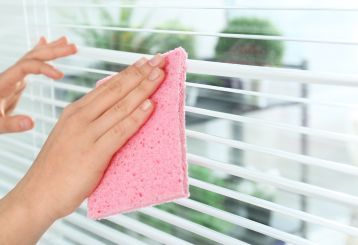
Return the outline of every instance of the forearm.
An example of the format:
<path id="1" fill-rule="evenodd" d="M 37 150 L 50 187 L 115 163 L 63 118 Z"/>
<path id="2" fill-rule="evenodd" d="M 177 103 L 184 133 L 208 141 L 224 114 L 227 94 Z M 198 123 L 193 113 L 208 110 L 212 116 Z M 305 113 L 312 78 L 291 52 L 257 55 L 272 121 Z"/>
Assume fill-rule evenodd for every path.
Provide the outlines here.
<path id="1" fill-rule="evenodd" d="M 41 210 L 40 206 L 36 207 L 36 203 L 30 203 L 25 199 L 16 194 L 16 188 L 1 200 L 0 198 L 0 244 L 10 244 L 8 245 L 17 244 L 36 244 L 42 235 L 51 225 L 55 220 L 54 218 L 47 214 L 46 210 Z"/>

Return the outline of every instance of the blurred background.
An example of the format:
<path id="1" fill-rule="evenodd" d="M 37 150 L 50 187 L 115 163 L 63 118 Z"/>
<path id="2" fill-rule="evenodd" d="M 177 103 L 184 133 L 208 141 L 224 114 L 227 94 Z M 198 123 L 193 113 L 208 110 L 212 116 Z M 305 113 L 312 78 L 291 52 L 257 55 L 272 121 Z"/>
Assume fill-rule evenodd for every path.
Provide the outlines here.
<path id="1" fill-rule="evenodd" d="M 179 2 L 175 6 L 194 5 L 203 6 L 213 3 L 224 6 L 251 6 L 246 9 L 137 8 L 107 7 L 64 7 L 57 1 L 29 1 L 27 25 L 29 29 L 25 32 L 22 6 L 4 2 L 0 12 L 0 44 L 1 64 L 0 68 L 4 68 L 27 50 L 30 37 L 30 44 L 44 34 L 53 39 L 64 34 L 81 46 L 148 54 L 162 53 L 179 46 L 187 50 L 190 59 L 263 67 L 273 67 L 290 69 L 358 75 L 358 33 L 355 28 L 358 21 L 356 1 L 282 1 L 207 1 L 198 0 L 194 2 Z M 295 81 L 277 81 L 266 79 L 250 79 L 188 74 L 187 79 L 186 106 L 244 116 L 264 123 L 243 123 L 187 112 L 186 117 L 187 129 L 263 147 L 340 163 L 353 166 L 358 164 L 358 146 L 356 141 L 334 140 L 318 135 L 308 135 L 269 126 L 270 123 L 312 128 L 337 133 L 354 135 L 358 133 L 358 88 L 349 86 L 299 83 Z M 273 176 L 310 184 L 354 196 L 358 195 L 358 180 L 356 176 L 303 164 L 298 161 L 252 150 L 242 150 L 213 142 L 188 137 L 187 148 L 190 153 Z M 193 178 L 290 208 L 304 211 L 337 222 L 358 227 L 357 212 L 355 208 L 328 200 L 304 196 L 278 188 L 274 185 L 249 180 L 191 163 L 188 174 Z M 190 185 L 191 199 L 313 241 L 319 244 L 358 244 L 354 238 L 342 233 L 249 204 L 230 197 Z M 287 243 L 177 204 L 170 203 L 157 206 L 161 210 L 177 215 L 221 233 L 258 245 L 275 245 Z M 63 83 L 90 88 L 109 71 L 119 71 L 126 66 L 108 62 L 94 61 L 81 57 L 72 57 L 54 62 L 66 73 Z M 218 244 L 141 212 L 132 212 L 128 216 L 175 236 L 196 244 Z M 31 96 L 51 96 L 54 100 L 71 102 L 81 97 L 83 92 L 47 88 L 34 83 Z M 45 104 L 44 100 L 36 102 L 29 96 L 23 99 L 22 104 L 26 110 L 41 110 L 42 115 L 55 118 L 61 114 L 63 107 Z M 222 37 L 213 34 L 224 33 L 284 37 L 288 39 L 268 40 Z M 152 244 L 157 243 L 131 230 L 107 220 L 100 222 Z M 38 121 L 35 130 L 44 136 L 52 129 L 53 123 Z M 198 88 L 194 84 L 204 84 L 228 89 L 219 90 Z M 315 5 L 342 9 L 338 11 L 314 9 Z M 15 151 L 14 147 L 3 142 L 0 146 L 2 150 Z M 45 137 L 39 136 L 30 143 L 41 146 Z M 49 4 L 44 13 L 43 7 L 32 7 L 31 3 Z M 107 4 L 108 1 L 75 1 L 82 3 Z M 125 1 L 125 3 L 151 5 L 145 1 Z M 301 103 L 307 99 L 317 103 Z M 20 140 L 27 141 L 21 136 L 16 136 Z M 172 34 L 166 30 L 179 31 Z M 109 1 L 117 4 L 124 1 Z M 224 92 L 232 89 L 239 92 Z M 149 30 L 163 30 L 156 33 Z"/>

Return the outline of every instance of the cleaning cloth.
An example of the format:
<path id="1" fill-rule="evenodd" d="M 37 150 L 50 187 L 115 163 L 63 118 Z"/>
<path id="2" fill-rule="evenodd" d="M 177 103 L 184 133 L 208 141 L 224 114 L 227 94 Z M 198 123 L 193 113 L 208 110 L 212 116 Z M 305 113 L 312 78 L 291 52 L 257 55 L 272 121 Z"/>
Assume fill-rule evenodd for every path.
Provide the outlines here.
<path id="1" fill-rule="evenodd" d="M 185 135 L 184 96 L 187 54 L 183 48 L 177 48 L 164 54 L 165 64 L 164 70 L 166 75 L 165 79 L 156 92 L 150 97 L 156 108 L 149 120 L 143 126 L 126 144 L 114 154 L 101 181 L 88 200 L 88 217 L 95 219 L 100 219 L 110 215 L 133 211 L 140 208 L 172 201 L 176 198 L 189 197 Z M 99 84 L 106 81 L 108 77 L 96 83 Z"/>

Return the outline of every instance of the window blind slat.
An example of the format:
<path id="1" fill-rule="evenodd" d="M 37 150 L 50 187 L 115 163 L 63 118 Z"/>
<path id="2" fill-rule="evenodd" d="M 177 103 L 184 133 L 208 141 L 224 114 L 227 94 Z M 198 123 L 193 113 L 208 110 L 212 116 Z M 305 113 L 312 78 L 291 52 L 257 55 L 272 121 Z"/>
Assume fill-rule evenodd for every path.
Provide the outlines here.
<path id="1" fill-rule="evenodd" d="M 237 165 L 229 164 L 188 153 L 187 158 L 189 163 L 210 168 L 216 170 L 220 170 L 235 176 L 254 181 L 261 183 L 265 183 L 270 184 L 278 188 L 300 194 L 313 197 L 318 197 L 344 204 L 351 207 L 358 206 L 358 198 L 355 196 L 327 189 L 309 184 L 284 178 L 246 169 Z"/>
<path id="2" fill-rule="evenodd" d="M 227 244 L 248 245 L 247 243 L 241 241 L 234 238 L 213 230 L 201 225 L 187 220 L 177 216 L 153 207 L 145 208 L 139 210 L 139 212 L 146 214 L 164 221 L 175 226 L 179 227 L 183 229 L 201 236 L 219 243 Z"/>
<path id="3" fill-rule="evenodd" d="M 301 163 L 306 165 L 320 167 L 347 174 L 354 175 L 358 176 L 358 167 L 353 166 L 348 164 L 331 161 L 308 156 L 300 154 L 294 153 L 257 145 L 252 144 L 237 140 L 233 140 L 215 136 L 187 129 L 185 134 L 189 137 L 202 140 L 207 140 L 242 150 L 248 150 L 262 153 L 283 158 Z M 70 103 L 61 101 L 44 98 L 33 98 L 36 100 L 64 108 Z M 41 119 L 40 115 L 38 118 Z"/>
<path id="4" fill-rule="evenodd" d="M 38 25 L 34 25 L 31 27 L 41 27 L 60 28 L 83 29 L 90 29 L 110 31 L 132 32 L 141 33 L 169 34 L 176 35 L 204 36 L 211 37 L 232 38 L 241 39 L 260 40 L 283 41 L 289 42 L 310 43 L 320 44 L 341 45 L 351 45 L 355 46 L 358 45 L 358 41 L 354 40 L 355 41 L 337 40 L 308 39 L 305 38 L 276 36 L 266 35 L 238 34 L 230 33 L 222 33 L 218 32 L 216 33 L 210 32 L 188 31 L 171 30 L 142 28 L 119 27 L 115 26 L 84 25 L 72 24 L 54 24 L 46 25 L 40 24 Z"/>
<path id="5" fill-rule="evenodd" d="M 107 240 L 114 242 L 114 243 L 125 244 L 145 245 L 147 243 L 145 243 L 126 234 L 118 230 L 105 225 L 105 224 L 91 220 L 77 213 L 74 213 L 64 218 L 64 220 L 89 231 L 97 235 L 102 237 Z"/>
<path id="6" fill-rule="evenodd" d="M 282 68 L 264 67 L 235 64 L 223 63 L 209 61 L 195 60 L 188 60 L 188 72 L 195 74 L 219 76 L 228 77 L 245 78 L 277 81 L 292 82 L 298 82 L 310 84 L 321 84 L 341 86 L 349 86 L 358 87 L 358 75 L 348 74 L 341 74 L 329 72 L 320 72 L 299 70 L 287 68 Z M 84 47 L 79 47 L 79 51 L 78 56 L 89 58 L 92 60 L 99 60 L 121 64 L 130 65 L 143 56 L 149 58 L 153 57 L 150 55 L 137 53 L 133 53 L 122 51 L 108 50 L 96 48 Z M 82 68 L 83 71 L 94 71 L 98 73 L 109 75 L 113 74 L 114 72 L 88 68 Z M 59 67 L 64 67 L 74 69 L 76 68 L 66 65 L 59 65 Z"/>
<path id="7" fill-rule="evenodd" d="M 72 228 L 74 227 L 69 227 L 65 225 L 61 222 L 62 223 L 55 223 L 51 231 L 54 232 L 58 233 L 63 236 L 77 243 L 82 244 L 101 245 L 104 243 L 82 232 L 75 229 Z"/>
<path id="8" fill-rule="evenodd" d="M 342 74 L 327 72 L 322 72 L 308 71 L 285 68 L 280 68 L 266 67 L 242 65 L 199 60 L 192 60 L 188 59 L 188 72 L 195 74 L 210 75 L 227 77 L 246 78 L 277 81 L 292 82 L 292 81 L 310 84 L 321 84 L 343 86 L 358 86 L 358 75 Z M 133 53 L 122 51 L 108 50 L 96 48 L 84 47 L 79 47 L 79 51 L 78 56 L 90 58 L 92 60 L 99 60 L 121 64 L 130 65 L 143 56 L 149 58 L 153 56 L 149 55 L 137 53 Z"/>
<path id="9" fill-rule="evenodd" d="M 97 3 L 64 3 L 52 1 L 52 2 L 45 5 L 44 3 L 40 2 L 33 4 L 31 2 L 26 5 L 30 7 L 35 6 L 45 6 L 52 8 L 119 8 L 128 8 L 139 9 L 143 8 L 150 9 L 173 9 L 196 10 L 239 10 L 262 11 L 309 11 L 340 12 L 354 12 L 358 11 L 358 8 L 353 7 L 333 6 L 316 6 L 306 7 L 301 5 L 293 6 L 282 6 L 278 5 L 274 6 L 269 6 L 241 5 L 216 4 L 208 3 L 208 5 L 187 5 L 174 3 L 160 2 L 154 2 L 150 4 L 150 2 L 146 2 L 146 4 L 141 3 L 131 4 L 123 4 L 110 2 L 105 4 Z M 17 3 L 12 1 L 1 1 L 0 6 L 11 6 L 15 7 L 22 6 Z"/>
<path id="10" fill-rule="evenodd" d="M 247 124 L 268 127 L 285 130 L 302 134 L 327 138 L 335 140 L 346 141 L 353 141 L 358 142 L 358 136 L 350 134 L 340 133 L 324 130 L 292 125 L 281 123 L 260 119 L 244 116 L 227 113 L 205 109 L 200 108 L 191 106 L 185 106 L 185 111 L 196 114 L 207 116 L 234 121 Z M 51 83 L 47 81 L 46 82 L 39 80 L 31 80 L 31 82 L 40 83 L 44 85 L 51 86 L 61 89 L 66 89 L 70 91 L 85 93 L 89 92 L 92 89 L 84 87 L 70 84 L 66 84 L 59 82 Z M 63 108 L 69 103 L 58 100 L 52 100 L 40 97 L 37 97 L 33 99 L 49 104 L 53 104 Z M 29 96 L 26 92 L 23 97 L 31 99 L 30 94 Z M 56 120 L 53 120 L 54 123 Z"/>
<path id="11" fill-rule="evenodd" d="M 266 154 L 290 160 L 298 162 L 306 165 L 324 168 L 338 172 L 358 176 L 358 167 L 353 166 L 348 164 L 336 162 L 308 156 L 300 154 L 294 153 L 289 152 L 276 149 L 243 142 L 238 140 L 233 140 L 191 130 L 187 129 L 186 132 L 187 137 L 208 141 L 210 141 L 225 145 L 241 150 L 245 150 L 257 152 Z"/>
<path id="12" fill-rule="evenodd" d="M 174 202 L 184 206 L 204 213 L 232 223 L 269 236 L 277 239 L 291 244 L 302 245 L 313 245 L 316 243 L 311 242 L 306 239 L 295 236 L 297 235 L 293 235 L 259 223 L 230 213 L 210 206 L 190 199 L 181 199 Z"/>
<path id="13" fill-rule="evenodd" d="M 192 244 L 169 234 L 161 231 L 152 227 L 148 225 L 146 225 L 134 219 L 128 217 L 124 215 L 121 215 L 117 216 L 113 216 L 108 218 L 108 220 L 124 227 L 128 227 L 133 230 L 146 236 L 150 238 L 160 242 L 164 244 L 179 245 L 188 245 Z"/>
<path id="14" fill-rule="evenodd" d="M 235 191 L 219 186 L 196 179 L 190 177 L 189 181 L 190 185 L 223 195 L 237 200 L 257 206 L 301 220 L 308 222 L 313 223 L 338 231 L 354 236 L 358 236 L 358 228 L 336 222 L 314 215 L 296 209 L 290 208 L 268 201 Z"/>
<path id="15" fill-rule="evenodd" d="M 310 105 L 316 105 L 325 106 L 340 107 L 354 109 L 358 109 L 358 104 L 342 103 L 323 101 L 319 101 L 305 98 L 301 98 L 290 96 L 274 94 L 265 93 L 245 90 L 233 88 L 229 88 L 209 85 L 205 84 L 189 82 L 186 82 L 186 86 L 189 87 L 212 90 L 245 95 L 259 97 L 263 98 L 280 100 L 293 102 L 305 104 Z M 66 65 L 55 63 L 57 67 L 62 68 L 81 71 L 90 72 L 98 74 L 111 75 L 115 74 L 116 72 L 109 71 L 91 68 L 81 67 Z M 86 92 L 90 91 L 90 88 L 85 88 L 82 92 Z M 47 85 L 50 83 L 41 81 L 42 84 Z M 57 83 L 58 84 L 63 84 L 60 82 L 56 82 L 55 87 Z M 71 90 L 71 88 L 68 89 Z"/>
<path id="16" fill-rule="evenodd" d="M 247 179 L 260 182 L 268 183 L 280 188 L 298 193 L 305 195 L 314 197 L 318 197 L 327 199 L 350 206 L 358 206 L 358 197 L 347 194 L 340 192 L 330 190 L 320 187 L 309 184 L 291 180 L 271 175 L 269 176 L 265 174 L 243 168 L 235 165 L 223 163 L 214 160 L 188 153 L 187 156 L 190 163 L 196 164 L 211 168 L 222 170 L 230 174 Z M 0 152 L 0 155 L 8 156 L 20 161 L 24 163 L 24 159 L 18 156 L 8 153 Z"/>

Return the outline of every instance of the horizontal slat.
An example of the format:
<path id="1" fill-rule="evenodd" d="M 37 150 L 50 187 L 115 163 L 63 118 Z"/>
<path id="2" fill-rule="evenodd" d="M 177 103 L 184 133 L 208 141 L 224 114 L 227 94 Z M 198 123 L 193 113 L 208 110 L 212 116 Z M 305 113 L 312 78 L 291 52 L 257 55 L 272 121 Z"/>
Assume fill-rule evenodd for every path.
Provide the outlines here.
<path id="1" fill-rule="evenodd" d="M 138 240 L 121 232 L 120 231 L 109 227 L 104 224 L 89 219 L 77 213 L 74 213 L 63 219 L 65 220 L 88 231 L 89 231 L 96 235 L 104 238 L 112 242 L 122 244 L 145 245 L 145 243 Z"/>
<path id="2" fill-rule="evenodd" d="M 196 74 L 220 76 L 227 77 L 246 78 L 277 81 L 294 82 L 299 82 L 311 84 L 322 84 L 342 86 L 358 86 L 358 75 L 341 74 L 337 73 L 308 71 L 284 68 L 278 68 L 254 66 L 206 61 L 198 60 L 190 60 L 189 58 L 187 72 Z M 151 55 L 103 49 L 84 47 L 79 47 L 78 56 L 87 57 L 93 60 L 100 60 L 122 64 L 130 65 L 143 56 L 148 58 L 152 57 Z"/>
<path id="3" fill-rule="evenodd" d="M 57 223 L 55 223 L 52 228 L 56 233 L 62 235 L 67 238 L 79 244 L 101 245 L 104 243 L 90 236 L 83 232 L 79 231 L 78 230 L 68 226 L 61 222 Z"/>
<path id="4" fill-rule="evenodd" d="M 266 235 L 288 243 L 288 244 L 305 245 L 311 245 L 316 244 L 305 239 L 279 230 L 259 223 L 239 216 L 207 205 L 190 199 L 181 199 L 174 202 L 181 205 L 195 210 L 229 222 Z"/>
<path id="5" fill-rule="evenodd" d="M 298 162 L 306 165 L 324 168 L 338 172 L 341 172 L 346 174 L 358 176 L 358 167 L 343 163 L 336 162 L 313 157 L 295 153 L 293 153 L 276 149 L 243 142 L 238 140 L 233 140 L 216 136 L 187 129 L 186 130 L 186 136 L 193 138 L 208 141 L 208 140 L 217 143 L 225 145 L 242 150 L 246 150 L 253 151 L 274 156 Z M 63 107 L 67 106 L 70 103 L 46 98 L 37 97 L 33 99 L 58 106 Z M 50 122 L 51 119 L 40 115 L 38 116 L 35 115 L 35 119 L 36 118 Z M 25 93 L 24 97 L 28 97 Z M 52 121 L 55 122 L 55 119 Z"/>
<path id="6" fill-rule="evenodd" d="M 3 151 L 0 151 L 0 156 L 2 156 L 11 159 L 17 163 L 20 163 L 23 167 L 28 168 L 29 168 L 33 161 L 31 159 L 25 158 L 26 157 L 16 155 L 15 153 Z M 12 164 L 14 163 L 10 163 L 8 164 Z"/>
<path id="7" fill-rule="evenodd" d="M 153 207 L 149 207 L 147 208 L 143 208 L 139 210 L 139 212 L 146 214 L 161 220 L 178 227 L 206 238 L 217 242 L 221 244 L 249 245 L 248 244 L 226 235 L 215 231 L 198 224 L 182 218 L 172 214 Z"/>
<path id="8" fill-rule="evenodd" d="M 230 88 L 223 87 L 191 82 L 186 82 L 186 87 L 191 87 L 211 90 L 238 94 L 258 97 L 262 98 L 280 100 L 310 105 L 314 105 L 336 107 L 340 107 L 354 109 L 358 109 L 358 104 L 321 101 L 304 98 L 275 94 L 264 93 L 260 92 L 243 90 L 242 89 Z M 57 67 L 66 69 L 82 71 L 94 73 L 98 74 L 111 75 L 115 74 L 116 72 L 84 67 L 73 66 L 60 64 L 59 63 L 55 63 Z M 88 93 L 91 88 L 86 88 Z"/>
<path id="9" fill-rule="evenodd" d="M 227 244 L 244 245 L 248 245 L 248 244 L 226 235 L 215 231 L 206 227 L 186 219 L 177 216 L 167 212 L 154 207 L 148 207 L 146 208 L 142 208 L 137 211 L 148 215 L 163 221 L 170 224 L 174 225 L 188 231 L 216 242 Z M 88 208 L 84 202 L 79 208 L 86 210 Z"/>
<path id="10" fill-rule="evenodd" d="M 103 4 L 92 4 L 78 3 L 70 4 L 58 3 L 49 4 L 50 7 L 75 7 L 98 8 L 135 8 L 164 9 L 174 9 L 209 10 L 245 10 L 276 11 L 335 11 L 353 12 L 358 11 L 358 8 L 350 7 L 328 7 L 324 6 L 320 7 L 305 7 L 301 6 L 293 7 L 271 6 L 262 7 L 252 6 L 245 6 L 225 5 L 213 5 L 208 3 L 207 5 L 187 4 L 188 5 L 180 4 L 181 5 L 176 4 L 160 3 L 155 2 L 152 4 L 117 4 L 113 3 Z"/>
<path id="11" fill-rule="evenodd" d="M 112 216 L 107 218 L 107 221 L 108 220 L 122 226 L 132 230 L 143 235 L 160 242 L 164 244 L 179 245 L 188 245 L 193 244 L 188 242 L 169 234 L 145 224 L 141 222 L 124 215 L 115 215 L 117 216 Z"/>
<path id="12" fill-rule="evenodd" d="M 350 235 L 358 237 L 358 228 L 343 224 L 305 212 L 295 209 L 286 207 L 269 201 L 252 196 L 235 191 L 219 186 L 196 179 L 190 177 L 189 182 L 190 185 L 223 195 L 243 202 L 263 208 L 304 221 L 320 225 L 331 229 L 337 231 Z"/>
<path id="13" fill-rule="evenodd" d="M 358 176 L 358 167 L 353 166 L 348 164 L 331 161 L 304 155 L 280 150 L 276 149 L 243 142 L 238 140 L 233 140 L 216 136 L 187 129 L 186 132 L 187 137 L 195 138 L 200 140 L 209 141 L 235 148 L 241 150 L 252 151 L 270 155 L 294 161 L 310 166 L 312 166 L 324 168 L 338 172 L 341 172 L 346 174 Z"/>
<path id="14" fill-rule="evenodd" d="M 239 34 L 231 33 L 212 32 L 188 31 L 171 30 L 142 28 L 135 28 L 112 26 L 86 25 L 72 24 L 62 24 L 57 24 L 47 24 L 49 25 L 41 24 L 29 26 L 34 28 L 41 27 L 60 28 L 83 29 L 103 30 L 112 31 L 130 32 L 145 33 L 165 34 L 178 35 L 203 36 L 213 37 L 228 38 L 244 39 L 259 40 L 284 41 L 288 42 L 311 43 L 321 44 L 344 45 L 358 45 L 358 40 L 348 41 L 344 39 L 340 40 L 331 40 L 315 39 L 311 39 L 295 37 L 290 37 L 267 35 Z"/>
<path id="15" fill-rule="evenodd" d="M 27 144 L 22 142 L 19 140 L 15 139 L 10 136 L 3 135 L 0 137 L 0 141 L 5 142 L 5 143 L 13 145 L 17 147 L 20 147 L 29 151 L 33 153 L 33 154 L 35 157 L 38 153 L 38 148 L 37 148 L 32 145 Z"/>
<path id="16" fill-rule="evenodd" d="M 261 146 L 252 144 L 237 140 L 233 140 L 212 135 L 191 130 L 186 129 L 186 136 L 193 138 L 207 141 L 207 140 L 242 150 L 246 150 L 258 152 L 298 162 L 306 165 L 324 168 L 338 172 L 341 172 L 346 174 L 358 176 L 358 167 L 353 166 L 348 164 L 331 161 L 304 155 L 280 150 Z M 64 107 L 69 103 L 60 101 L 55 101 L 51 99 L 41 98 L 35 98 L 37 100 Z M 48 120 L 43 116 L 37 116 L 37 118 L 42 119 Z M 55 119 L 52 121 L 55 122 Z"/>
<path id="17" fill-rule="evenodd" d="M 250 180 L 261 183 L 266 183 L 274 186 L 280 189 L 300 194 L 307 196 L 318 198 L 322 198 L 346 205 L 352 207 L 358 207 L 358 197 L 348 194 L 336 191 L 331 190 L 313 185 L 276 176 L 268 175 L 265 173 L 255 171 L 243 168 L 236 165 L 224 163 L 214 160 L 188 153 L 187 158 L 189 163 L 209 168 L 211 169 L 223 171 L 231 175 L 232 175 Z"/>
<path id="18" fill-rule="evenodd" d="M 202 89 L 207 89 L 215 91 L 219 91 L 239 94 L 258 97 L 263 98 L 279 100 L 287 101 L 296 103 L 300 103 L 310 105 L 315 105 L 335 107 L 341 107 L 345 108 L 358 109 L 358 104 L 342 103 L 322 101 L 319 101 L 305 98 L 301 98 L 290 96 L 276 94 L 272 94 L 253 91 L 241 90 L 243 89 L 229 88 L 216 86 L 203 84 L 198 83 L 186 82 L 186 86 L 199 88 Z"/>
<path id="19" fill-rule="evenodd" d="M 291 125 L 282 123 L 278 123 L 273 121 L 260 119 L 238 115 L 227 113 L 188 106 L 185 106 L 185 111 L 188 112 L 201 115 L 213 117 L 221 119 L 225 119 L 243 123 L 253 125 L 264 127 L 270 127 L 307 135 L 312 136 L 316 136 L 331 139 L 333 140 L 350 141 L 358 142 L 358 136 L 353 135 L 349 134 L 339 133 L 326 130 L 323 130 L 306 127 Z"/>
<path id="20" fill-rule="evenodd" d="M 23 177 L 24 173 L 19 173 L 21 172 L 17 170 L 7 165 L 6 165 L 2 162 L 0 165 L 0 170 L 1 176 L 5 175 L 9 177 L 15 181 L 17 182 L 18 181 Z"/>
<path id="21" fill-rule="evenodd" d="M 300 5 L 294 6 L 281 6 L 283 5 L 270 6 L 240 5 L 241 6 L 233 5 L 213 4 L 209 3 L 205 5 L 200 5 L 191 3 L 189 4 L 184 4 L 161 2 L 154 2 L 146 1 L 145 5 L 144 3 L 133 4 L 123 4 L 110 2 L 105 4 L 95 3 L 71 3 L 51 2 L 47 4 L 40 2 L 34 4 L 31 2 L 25 4 L 30 7 L 36 6 L 41 7 L 45 6 L 53 8 L 59 8 L 57 7 L 66 8 L 134 8 L 138 9 L 142 8 L 149 9 L 177 9 L 186 10 L 184 9 L 193 10 L 247 10 L 252 11 L 256 10 L 261 11 L 324 11 L 335 12 L 339 11 L 350 12 L 354 12 L 358 11 L 358 8 L 354 7 L 330 6 L 312 6 L 308 7 Z M 1 1 L 0 6 L 21 6 L 20 3 L 11 1 Z"/>
<path id="22" fill-rule="evenodd" d="M 201 115 L 230 120 L 247 124 L 267 127 L 271 127 L 311 136 L 316 136 L 335 140 L 346 141 L 351 141 L 358 142 L 358 136 L 350 134 L 340 133 L 324 130 L 317 129 L 306 127 L 298 126 L 275 122 L 268 120 L 259 119 L 245 116 L 238 115 L 205 109 L 189 106 L 185 106 L 185 111 Z M 23 97 L 33 100 L 41 101 L 50 105 L 54 105 L 63 108 L 69 104 L 69 102 L 39 97 L 33 97 L 31 98 L 29 94 L 25 93 Z M 52 83 L 55 88 L 69 89 L 73 86 L 76 88 L 72 91 L 75 91 L 84 93 L 90 91 L 90 88 L 83 87 L 74 85 L 69 85 L 63 83 L 57 82 Z M 44 84 L 52 84 L 47 82 L 41 82 Z M 39 115 L 39 118 L 46 118 Z M 46 121 L 51 122 L 47 118 Z M 57 122 L 54 119 L 53 122 Z"/>

